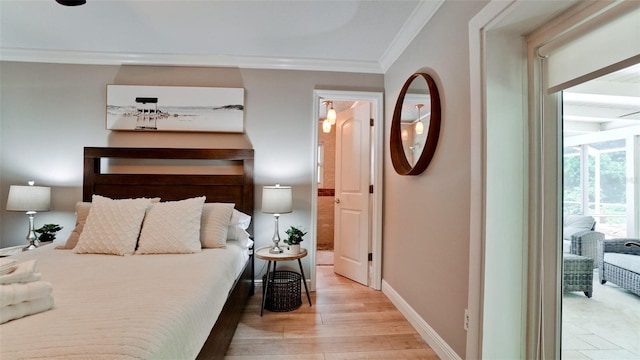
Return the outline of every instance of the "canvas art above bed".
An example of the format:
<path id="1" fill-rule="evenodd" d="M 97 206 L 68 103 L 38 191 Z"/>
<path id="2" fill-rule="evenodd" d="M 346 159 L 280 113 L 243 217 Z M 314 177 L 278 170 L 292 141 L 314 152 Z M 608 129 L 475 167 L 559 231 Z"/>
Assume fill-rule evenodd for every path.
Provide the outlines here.
<path id="1" fill-rule="evenodd" d="M 107 85 L 106 127 L 110 130 L 163 131 L 235 132 L 240 133 L 244 131 L 243 125 L 244 113 L 244 88 L 149 86 Z"/>

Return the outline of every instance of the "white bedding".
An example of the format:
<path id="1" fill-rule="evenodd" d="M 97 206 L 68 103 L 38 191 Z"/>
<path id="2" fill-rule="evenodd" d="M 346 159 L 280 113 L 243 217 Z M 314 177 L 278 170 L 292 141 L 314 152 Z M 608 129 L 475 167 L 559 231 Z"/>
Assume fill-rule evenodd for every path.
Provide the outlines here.
<path id="1" fill-rule="evenodd" d="M 68 250 L 55 250 L 52 245 L 13 256 L 20 261 L 35 258 L 43 280 L 51 283 L 53 288 L 54 309 L 0 325 L 0 360 L 41 358 L 88 359 L 194 359 L 205 341 L 226 300 L 227 296 L 248 258 L 247 250 L 230 241 L 226 248 L 204 249 L 201 253 L 118 256 L 110 255 L 76 254 Z"/>

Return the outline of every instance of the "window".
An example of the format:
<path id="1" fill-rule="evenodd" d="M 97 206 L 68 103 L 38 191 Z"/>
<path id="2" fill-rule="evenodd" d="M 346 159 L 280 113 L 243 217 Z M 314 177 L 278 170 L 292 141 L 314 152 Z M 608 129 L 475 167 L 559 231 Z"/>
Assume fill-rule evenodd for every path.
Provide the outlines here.
<path id="1" fill-rule="evenodd" d="M 596 230 L 602 232 L 608 237 L 627 237 L 627 219 L 630 214 L 627 193 L 626 175 L 627 171 L 627 148 L 625 139 L 617 139 L 613 140 L 588 143 L 564 148 L 564 214 L 583 214 L 592 216 L 597 220 Z"/>

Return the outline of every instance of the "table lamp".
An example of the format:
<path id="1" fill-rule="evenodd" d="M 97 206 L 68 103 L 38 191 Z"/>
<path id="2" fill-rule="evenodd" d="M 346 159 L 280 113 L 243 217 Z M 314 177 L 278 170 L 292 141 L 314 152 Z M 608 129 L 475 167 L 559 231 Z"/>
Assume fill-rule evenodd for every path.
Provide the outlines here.
<path id="1" fill-rule="evenodd" d="M 273 238 L 272 240 L 274 244 L 269 252 L 273 254 L 278 254 L 284 252 L 278 245 L 280 240 L 278 224 L 280 214 L 285 213 L 292 213 L 292 191 L 290 186 L 281 186 L 277 184 L 274 186 L 264 186 L 262 194 L 262 212 L 267 213 L 274 214 L 275 220 L 275 228 Z"/>
<path id="2" fill-rule="evenodd" d="M 29 181 L 29 186 L 15 185 L 10 186 L 6 210 L 11 211 L 25 211 L 29 219 L 29 230 L 26 238 L 29 243 L 27 247 L 23 248 L 23 251 L 38 248 L 36 243 L 37 237 L 34 231 L 34 215 L 39 211 L 48 211 L 50 207 L 50 187 L 34 186 L 34 181 Z"/>

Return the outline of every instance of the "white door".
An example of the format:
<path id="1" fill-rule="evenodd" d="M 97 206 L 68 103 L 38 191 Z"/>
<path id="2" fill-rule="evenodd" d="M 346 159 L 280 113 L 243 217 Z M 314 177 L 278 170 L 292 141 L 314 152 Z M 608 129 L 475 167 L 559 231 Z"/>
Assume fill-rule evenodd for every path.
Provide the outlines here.
<path id="1" fill-rule="evenodd" d="M 368 275 L 368 249 L 370 228 L 369 223 L 370 148 L 370 104 L 366 102 L 358 102 L 352 110 L 351 116 L 344 116 L 336 121 L 336 160 L 335 189 L 334 269 L 336 273 L 358 282 L 367 285 Z"/>

